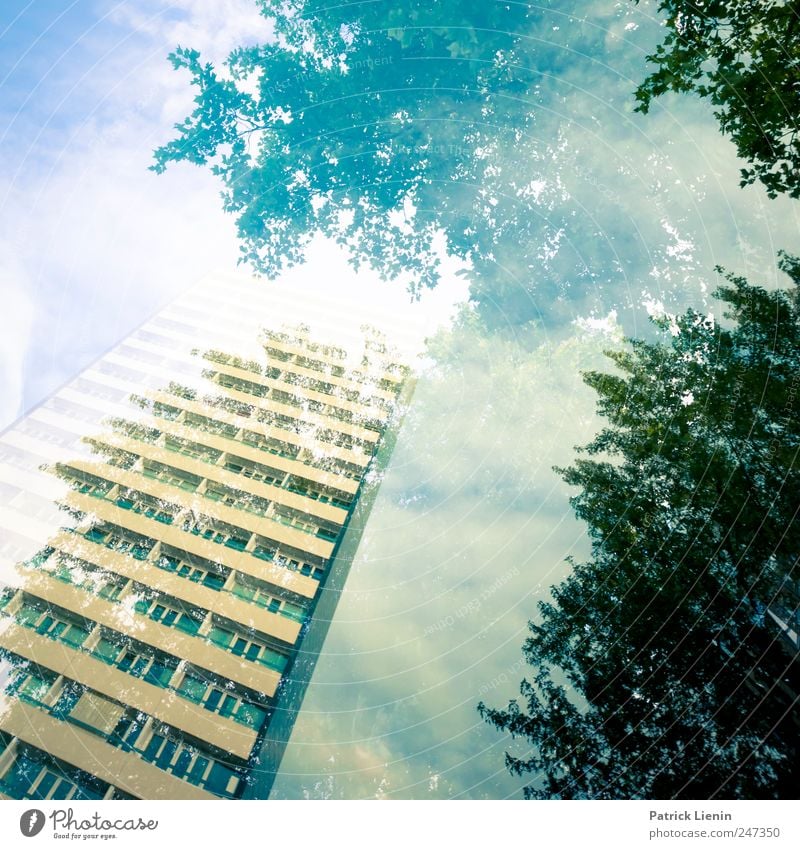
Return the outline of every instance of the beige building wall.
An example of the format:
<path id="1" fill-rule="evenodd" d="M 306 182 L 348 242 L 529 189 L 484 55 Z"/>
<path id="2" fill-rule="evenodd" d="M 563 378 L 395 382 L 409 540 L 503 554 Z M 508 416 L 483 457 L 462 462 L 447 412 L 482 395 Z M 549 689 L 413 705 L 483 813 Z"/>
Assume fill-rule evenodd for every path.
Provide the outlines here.
<path id="1" fill-rule="evenodd" d="M 306 682 L 325 631 L 314 627 L 314 615 L 358 503 L 364 520 L 364 481 L 400 418 L 409 375 L 376 333 L 364 329 L 345 347 L 325 340 L 325 321 L 335 330 L 338 304 L 316 304 L 318 328 L 283 326 L 299 312 L 292 299 L 233 276 L 208 280 L 162 311 L 0 437 L 0 793 L 6 798 L 233 798 L 266 795 L 304 688 L 290 678 L 300 652 Z M 336 600 L 331 592 L 322 608 L 329 619 Z M 346 576 L 346 567 L 338 566 L 337 590 Z M 346 549 L 358 543 L 352 531 Z"/>

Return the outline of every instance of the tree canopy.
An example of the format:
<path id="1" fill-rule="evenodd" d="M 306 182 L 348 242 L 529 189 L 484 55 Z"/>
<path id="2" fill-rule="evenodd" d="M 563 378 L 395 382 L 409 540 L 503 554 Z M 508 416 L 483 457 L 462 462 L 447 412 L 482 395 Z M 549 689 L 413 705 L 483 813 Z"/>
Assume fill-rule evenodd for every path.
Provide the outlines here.
<path id="1" fill-rule="evenodd" d="M 491 322 L 565 319 L 600 305 L 604 288 L 624 275 L 643 277 L 653 269 L 660 213 L 647 225 L 617 190 L 604 194 L 581 149 L 571 150 L 564 129 L 586 126 L 579 144 L 592 143 L 596 127 L 629 118 L 630 77 L 642 73 L 633 49 L 620 41 L 621 74 L 602 77 L 604 116 L 593 99 L 570 100 L 583 90 L 594 57 L 606 57 L 614 17 L 586 20 L 586 0 L 545 0 L 537 4 L 468 0 L 459 4 L 359 2 L 330 7 L 308 0 L 255 0 L 273 27 L 273 39 L 237 48 L 217 66 L 189 47 L 179 47 L 170 57 L 175 68 L 189 73 L 196 96 L 194 111 L 177 125 L 177 136 L 155 151 L 156 172 L 180 160 L 211 168 L 222 183 L 224 208 L 236 216 L 242 260 L 270 278 L 300 261 L 316 234 L 333 239 L 346 249 L 356 267 L 367 265 L 387 278 L 401 278 L 413 292 L 437 284 L 445 251 L 470 266 L 471 294 Z M 800 172 L 795 119 L 800 112 L 795 2 L 749 0 L 703 3 L 663 1 L 667 34 L 650 58 L 657 68 L 638 88 L 639 109 L 646 113 L 654 98 L 668 91 L 693 91 L 711 100 L 723 126 L 749 164 L 746 181 L 762 180 L 770 193 L 797 192 Z M 616 169 L 622 183 L 638 184 L 642 164 L 625 163 L 627 146 L 638 131 L 635 123 L 619 136 Z M 574 57 L 582 56 L 590 65 L 575 76 Z M 646 169 L 665 165 L 649 159 Z M 611 222 L 627 222 L 617 233 Z"/>
<path id="2" fill-rule="evenodd" d="M 653 99 L 667 92 L 694 92 L 710 101 L 723 133 L 730 136 L 739 154 L 749 164 L 742 172 L 742 186 L 759 180 L 772 198 L 784 192 L 795 198 L 800 197 L 800 3 L 795 0 L 660 0 L 659 11 L 666 14 L 667 35 L 649 60 L 657 66 L 636 91 L 640 111 L 647 112 Z"/>
<path id="3" fill-rule="evenodd" d="M 477 250 L 485 253 L 493 232 L 492 164 L 498 147 L 515 145 L 524 135 L 529 121 L 522 97 L 530 87 L 518 36 L 528 16 L 527 5 L 471 1 L 454 8 L 442 3 L 411 2 L 402 5 L 368 2 L 331 7 L 303 0 L 282 4 L 261 0 L 262 12 L 274 22 L 276 37 L 271 43 L 239 48 L 229 55 L 223 73 L 203 61 L 195 50 L 179 48 L 170 56 L 174 67 L 187 69 L 197 90 L 195 112 L 178 126 L 179 137 L 156 151 L 155 169 L 162 172 L 170 161 L 184 160 L 212 167 L 223 183 L 225 208 L 237 214 L 244 258 L 269 276 L 300 260 L 305 245 L 318 232 L 346 246 L 357 263 L 367 263 L 388 277 L 406 277 L 413 287 L 435 285 L 440 258 L 435 239 L 437 231 L 447 230 L 451 251 L 465 258 Z"/>
<path id="4" fill-rule="evenodd" d="M 669 341 L 633 342 L 627 350 L 610 353 L 617 374 L 587 373 L 584 379 L 599 393 L 599 411 L 609 422 L 564 476 L 581 490 L 572 500 L 577 515 L 587 523 L 592 543 L 592 560 L 580 564 L 541 607 L 523 651 L 536 673 L 521 684 L 522 706 L 515 699 L 503 710 L 480 705 L 485 720 L 530 742 L 530 758 L 506 758 L 512 772 L 537 774 L 527 793 L 531 798 L 736 798 L 790 796 L 796 791 L 797 743 L 788 717 L 799 688 L 793 654 L 782 649 L 779 622 L 792 622 L 800 593 L 797 567 L 800 536 L 797 495 L 800 490 L 798 384 L 800 369 L 800 296 L 797 289 L 769 292 L 730 274 L 716 294 L 729 308 L 730 327 L 694 312 L 660 321 Z M 786 256 L 781 266 L 800 285 L 800 260 Z"/>
<path id="5" fill-rule="evenodd" d="M 177 125 L 177 136 L 156 151 L 154 169 L 160 172 L 179 161 L 212 169 L 222 183 L 224 208 L 236 217 L 242 260 L 269 278 L 302 261 L 311 239 L 320 234 L 343 246 L 355 267 L 367 266 L 417 292 L 438 283 L 444 253 L 463 261 L 472 295 L 490 325 L 563 322 L 600 306 L 603 288 L 652 269 L 664 236 L 659 215 L 641 221 L 638 164 L 629 162 L 623 143 L 619 155 L 608 149 L 610 179 L 619 176 L 628 194 L 606 189 L 569 133 L 593 140 L 598 126 L 615 127 L 632 102 L 629 79 L 605 64 L 607 31 L 631 10 L 611 11 L 597 23 L 583 19 L 585 0 L 549 0 L 533 5 L 482 0 L 452 3 L 359 2 L 331 7 L 300 0 L 287 4 L 261 0 L 262 14 L 274 23 L 275 39 L 235 49 L 223 62 L 213 64 L 185 45 L 170 56 L 175 68 L 190 75 L 195 96 L 195 111 Z M 584 82 L 600 72 L 608 86 L 600 103 Z M 612 42 L 620 63 L 629 61 L 623 47 Z"/>

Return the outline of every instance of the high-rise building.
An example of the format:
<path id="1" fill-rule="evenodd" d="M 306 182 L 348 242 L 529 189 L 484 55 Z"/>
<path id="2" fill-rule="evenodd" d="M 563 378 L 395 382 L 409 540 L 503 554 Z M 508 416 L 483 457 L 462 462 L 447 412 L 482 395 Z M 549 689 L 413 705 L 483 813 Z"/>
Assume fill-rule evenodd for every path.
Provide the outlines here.
<path id="1" fill-rule="evenodd" d="M 234 279 L 216 279 L 177 300 L 0 436 L 0 745 L 0 794 L 7 798 L 266 798 L 345 578 L 380 476 L 371 473 L 386 460 L 410 385 L 408 368 L 396 362 L 376 332 L 365 330 L 355 357 L 300 325 L 288 330 L 282 322 L 291 304 Z"/>

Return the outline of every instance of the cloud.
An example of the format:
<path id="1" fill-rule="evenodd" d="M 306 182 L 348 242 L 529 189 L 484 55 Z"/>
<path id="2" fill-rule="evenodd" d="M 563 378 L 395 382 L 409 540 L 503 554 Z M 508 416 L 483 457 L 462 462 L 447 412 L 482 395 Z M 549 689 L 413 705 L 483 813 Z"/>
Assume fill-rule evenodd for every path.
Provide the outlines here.
<path id="1" fill-rule="evenodd" d="M 581 382 L 580 369 L 602 366 L 609 336 L 595 331 L 577 332 L 559 343 L 540 331 L 534 339 L 490 337 L 468 325 L 438 338 L 434 367 L 421 379 L 356 558 L 274 789 L 275 797 L 396 798 L 499 798 L 519 795 L 526 780 L 506 774 L 502 752 L 515 745 L 481 722 L 475 709 L 479 699 L 500 707 L 517 694 L 520 680 L 533 672 L 522 660 L 521 647 L 538 603 L 567 572 L 566 555 L 585 556 L 589 548 L 582 525 L 573 518 L 568 501 L 569 490 L 550 465 L 572 461 L 574 444 L 586 442 L 597 430 L 593 393 Z"/>
<path id="2" fill-rule="evenodd" d="M 3 351 L 4 386 L 13 387 L 0 412 L 0 426 L 44 396 L 145 319 L 154 309 L 213 268 L 234 268 L 239 253 L 232 220 L 221 211 L 217 185 L 208 172 L 181 166 L 160 178 L 148 171 L 154 148 L 169 137 L 173 123 L 182 118 L 192 99 L 184 78 L 172 71 L 165 54 L 180 42 L 222 56 L 242 40 L 269 36 L 270 28 L 250 0 L 172 2 L 149 0 L 141 3 L 101 4 L 95 16 L 73 26 L 75 41 L 52 45 L 51 65 L 32 60 L 41 32 L 21 30 L 31 41 L 16 64 L 16 88 L 24 92 L 12 99 L 8 82 L 5 89 L 4 166 L 0 166 L 0 210 L 5 232 L 14 231 L 16 238 L 4 256 L 14 267 L 4 273 Z M 65 22 L 34 20 L 32 24 L 58 32 Z"/>
<path id="3" fill-rule="evenodd" d="M 270 38 L 272 29 L 251 0 L 145 0 L 134 4 L 102 3 L 96 17 L 75 26 L 76 40 L 53 48 L 55 69 L 36 64 L 24 82 L 30 95 L 25 109 L 6 114 L 6 143 L 0 177 L 4 231 L 17 234 L 11 251 L 29 308 L 28 319 L 7 330 L 19 354 L 6 362 L 9 383 L 22 391 L 22 404 L 27 409 L 146 319 L 154 310 L 211 270 L 235 268 L 239 255 L 233 218 L 222 212 L 217 181 L 207 170 L 180 163 L 160 177 L 149 171 L 153 149 L 171 138 L 173 127 L 191 108 L 192 93 L 185 75 L 174 72 L 165 55 L 178 44 L 198 48 L 207 58 L 220 61 L 237 45 Z M 381 286 L 376 306 L 389 303 L 393 312 L 409 311 L 409 297 L 401 287 L 391 291 L 369 272 L 356 275 L 342 260 L 342 250 L 317 242 L 310 266 L 293 270 L 286 277 L 309 296 L 315 289 L 339 287 L 343 296 L 365 301 Z M 466 290 L 450 273 L 448 286 L 425 297 L 423 326 L 430 332 Z M 7 404 L 0 426 L 14 415 Z"/>
<path id="4" fill-rule="evenodd" d="M 255 0 L 140 0 L 136 3 L 109 4 L 109 18 L 124 30 L 146 35 L 155 43 L 193 47 L 207 53 L 216 61 L 223 60 L 232 49 L 243 44 L 260 42 L 271 38 L 273 31 L 270 21 L 260 14 Z"/>

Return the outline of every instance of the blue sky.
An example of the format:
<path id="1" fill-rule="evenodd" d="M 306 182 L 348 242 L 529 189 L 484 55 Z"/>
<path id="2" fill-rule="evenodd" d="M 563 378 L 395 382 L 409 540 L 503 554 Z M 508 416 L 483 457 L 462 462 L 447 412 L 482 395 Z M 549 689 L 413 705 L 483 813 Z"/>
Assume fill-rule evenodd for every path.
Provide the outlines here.
<path id="1" fill-rule="evenodd" d="M 0 404 L 0 425 L 11 421 L 125 335 L 170 298 L 209 271 L 235 268 L 238 252 L 232 220 L 220 211 L 218 188 L 208 173 L 186 165 L 160 177 L 149 171 L 153 149 L 168 139 L 173 124 L 184 116 L 192 101 L 186 80 L 172 70 L 165 57 L 178 43 L 196 46 L 210 58 L 220 60 L 240 42 L 269 36 L 269 26 L 249 0 L 127 0 L 78 0 L 68 3 L 35 0 L 3 4 L 0 14 L 0 281 L 4 310 L 0 320 L 0 363 L 5 394 Z M 405 309 L 408 299 L 402 291 L 377 290 L 368 276 L 355 284 L 345 264 L 322 247 L 314 252 L 319 265 L 294 274 L 295 285 L 306 286 L 332 274 L 361 298 L 374 291 L 378 303 L 389 296 L 393 309 Z M 455 296 L 438 292 L 428 310 L 446 317 L 449 302 L 464 293 L 462 285 Z"/>
<path id="2" fill-rule="evenodd" d="M 0 322 L 0 360 L 6 392 L 0 406 L 0 423 L 8 422 L 128 332 L 165 301 L 210 269 L 234 267 L 237 251 L 232 221 L 220 212 L 217 185 L 208 173 L 185 164 L 159 177 L 148 171 L 153 148 L 170 137 L 171 126 L 191 109 L 191 94 L 184 78 L 172 71 L 164 57 L 177 44 L 194 46 L 218 62 L 237 44 L 269 37 L 270 29 L 251 0 L 28 0 L 8 0 L 0 11 L 0 278 L 4 308 Z M 561 93 L 549 128 L 564 141 L 559 157 L 539 166 L 538 176 L 548 187 L 536 214 L 558 194 L 559 211 L 591 220 L 600 241 L 574 246 L 578 255 L 590 256 L 601 241 L 615 259 L 600 270 L 609 282 L 593 317 L 616 310 L 623 301 L 663 303 L 668 307 L 691 302 L 715 284 L 711 269 L 716 262 L 774 282 L 774 251 L 790 246 L 798 230 L 797 203 L 767 200 L 758 187 L 739 190 L 734 149 L 719 133 L 706 105 L 688 97 L 663 99 L 648 116 L 630 115 L 632 85 L 654 36 L 653 3 L 629 4 L 594 0 L 575 6 L 588 12 L 589 23 L 581 27 L 564 14 L 569 2 L 543 21 L 538 36 L 549 39 L 554 91 Z M 449 303 L 464 295 L 453 282 L 419 313 L 446 316 Z M 335 275 L 338 286 L 353 278 L 341 264 Z M 593 40 L 593 56 L 579 52 L 587 33 Z M 308 269 L 293 279 L 307 283 L 319 273 Z M 316 251 L 327 269 L 331 257 Z M 390 296 L 383 286 L 377 300 Z"/>
<path id="3" fill-rule="evenodd" d="M 0 178 L 3 224 L 1 277 L 5 304 L 3 358 L 6 383 L 18 390 L 4 401 L 1 418 L 7 420 L 62 382 L 142 319 L 175 290 L 189 281 L 179 274 L 180 265 L 168 242 L 180 236 L 180 226 L 165 228 L 166 240 L 146 220 L 162 204 L 146 169 L 159 117 L 152 79 L 139 86 L 136 77 L 154 71 L 152 36 L 141 34 L 120 19 L 120 7 L 83 1 L 65 4 L 38 1 L 4 5 L 0 54 L 2 73 L 0 92 Z M 154 275 L 142 255 L 148 253 L 163 265 Z M 186 271 L 196 274 L 200 269 L 186 250 Z M 181 220 L 181 203 L 171 198 L 173 220 Z M 218 240 L 212 259 L 220 261 L 225 253 Z M 213 217 L 214 191 L 208 196 L 207 216 Z"/>

